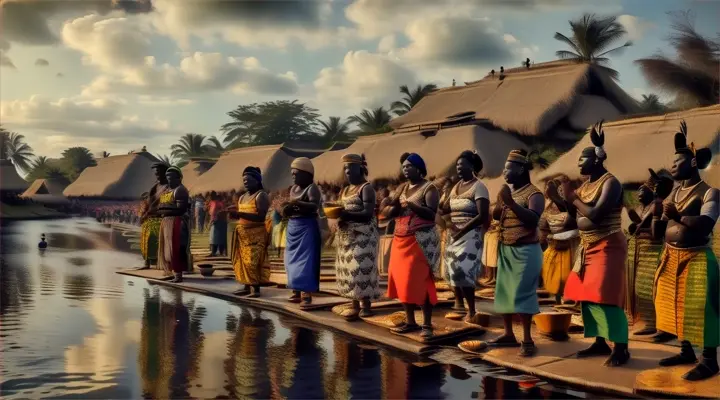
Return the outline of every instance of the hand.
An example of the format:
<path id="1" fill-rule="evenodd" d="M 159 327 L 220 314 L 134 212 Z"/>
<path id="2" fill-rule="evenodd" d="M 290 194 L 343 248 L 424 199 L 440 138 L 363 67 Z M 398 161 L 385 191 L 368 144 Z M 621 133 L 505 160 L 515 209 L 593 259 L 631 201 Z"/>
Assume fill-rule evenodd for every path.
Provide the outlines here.
<path id="1" fill-rule="evenodd" d="M 510 188 L 506 183 L 501 189 L 499 193 L 499 197 L 502 202 L 507 205 L 514 203 L 514 201 L 512 197 L 512 192 Z"/>
<path id="2" fill-rule="evenodd" d="M 653 203 L 653 209 L 652 207 L 653 217 L 656 218 L 661 218 L 663 214 L 663 204 L 661 200 L 660 199 L 656 199 Z"/>
<path id="3" fill-rule="evenodd" d="M 551 198 L 558 195 L 558 188 L 557 183 L 553 180 L 552 180 L 548 182 L 545 193 L 544 193 L 546 197 Z"/>
<path id="4" fill-rule="evenodd" d="M 573 202 L 577 199 L 577 195 L 575 191 L 576 190 L 573 190 L 569 182 L 565 181 L 567 182 L 563 182 L 563 193 L 566 201 L 570 204 L 575 203 Z"/>
<path id="5" fill-rule="evenodd" d="M 675 205 L 671 203 L 667 203 L 663 205 L 663 213 L 669 220 L 673 220 L 678 221 L 680 217 L 680 215 Z"/>

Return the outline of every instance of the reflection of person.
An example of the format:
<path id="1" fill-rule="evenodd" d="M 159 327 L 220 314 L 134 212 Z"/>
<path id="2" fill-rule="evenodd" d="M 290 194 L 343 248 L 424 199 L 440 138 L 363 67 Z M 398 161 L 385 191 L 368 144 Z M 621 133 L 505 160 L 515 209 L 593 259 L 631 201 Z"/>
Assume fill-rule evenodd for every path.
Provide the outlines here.
<path id="1" fill-rule="evenodd" d="M 190 246 L 189 203 L 189 197 L 187 189 L 182 184 L 182 173 L 178 167 L 169 167 L 166 173 L 168 185 L 164 193 L 160 194 L 160 201 L 159 212 L 163 217 L 160 229 L 160 234 L 158 254 L 158 267 L 163 269 L 167 275 L 174 275 L 173 282 L 177 283 L 182 282 L 183 272 L 191 272 L 193 266 L 191 261 Z"/>
<path id="2" fill-rule="evenodd" d="M 269 374 L 268 346 L 274 333 L 272 321 L 262 317 L 262 312 L 251 313 L 249 309 L 243 308 L 240 314 L 239 323 L 230 331 L 231 337 L 228 347 L 228 358 L 225 362 L 229 393 L 234 398 L 253 398 L 266 399 L 271 398 L 271 382 Z"/>
<path id="3" fill-rule="evenodd" d="M 607 156 L 603 147 L 604 135 L 601 123 L 592 128 L 590 135 L 594 147 L 584 148 L 579 159 L 580 174 L 590 177 L 574 192 L 567 185 L 563 188 L 566 199 L 577 211 L 577 223 L 581 239 L 580 253 L 566 283 L 564 294 L 565 299 L 581 302 L 582 314 L 586 337 L 595 337 L 595 342 L 588 348 L 577 353 L 577 357 L 609 355 L 604 365 L 611 366 L 619 366 L 627 363 L 630 358 L 628 347 L 628 322 L 624 309 L 624 303 L 626 296 L 626 275 L 625 262 L 627 255 L 627 241 L 621 227 L 621 213 L 623 206 L 623 191 L 620 182 L 603 166 Z M 614 344 L 612 350 L 605 340 L 611 340 Z"/>
<path id="4" fill-rule="evenodd" d="M 141 242 L 140 240 L 141 253 L 145 261 L 144 269 L 148 269 L 152 264 L 156 264 L 157 260 L 159 233 L 162 217 L 158 211 L 159 201 L 159 196 L 166 190 L 167 186 L 166 172 L 169 167 L 163 163 L 154 163 L 152 167 L 157 180 L 148 192 L 147 201 L 147 205 L 143 214 L 140 219 L 141 225 Z"/>
<path id="5" fill-rule="evenodd" d="M 675 136 L 675 157 L 671 172 L 673 179 L 678 183 L 661 208 L 655 207 L 653 221 L 653 232 L 656 239 L 664 236 L 665 244 L 655 278 L 654 298 L 658 330 L 676 335 L 682 341 L 681 352 L 677 355 L 661 360 L 661 366 L 693 365 L 698 361 L 692 346 L 703 347 L 702 360 L 682 377 L 687 380 L 694 381 L 704 380 L 718 374 L 717 349 L 720 343 L 720 272 L 716 256 L 709 247 L 710 237 L 720 214 L 720 192 L 702 181 L 698 171 L 709 166 L 713 153 L 707 148 L 696 149 L 693 143 L 687 143 L 687 128 L 683 120 L 680 131 Z"/>
<path id="6" fill-rule="evenodd" d="M 293 289 L 293 294 L 288 301 L 297 303 L 310 304 L 312 300 L 311 293 L 319 291 L 320 265 L 320 259 L 322 242 L 318 218 L 321 196 L 318 186 L 313 182 L 314 168 L 310 159 L 303 157 L 295 159 L 291 165 L 291 172 L 294 184 L 290 190 L 289 201 L 285 203 L 282 209 L 283 216 L 289 219 L 286 232 L 286 243 L 284 260 L 289 288 Z"/>
<path id="7" fill-rule="evenodd" d="M 438 191 L 432 183 L 425 179 L 427 172 L 424 160 L 416 153 L 404 153 L 400 159 L 403 174 L 408 181 L 392 199 L 389 215 L 396 216 L 394 234 L 391 250 L 387 297 L 398 299 L 404 306 L 407 323 L 393 330 L 398 333 L 406 333 L 422 330 L 421 336 L 429 339 L 433 334 L 431 322 L 433 305 L 438 302 L 434 279 L 434 272 L 437 267 L 439 252 L 439 240 L 435 226 L 435 218 L 439 201 Z M 415 310 L 418 305 L 423 309 L 423 324 L 420 328 L 415 319 Z"/>
<path id="8" fill-rule="evenodd" d="M 377 263 L 378 241 L 378 230 L 374 215 L 375 203 L 375 191 L 371 184 L 367 182 L 367 165 L 363 156 L 355 154 L 346 154 L 342 159 L 344 166 L 344 172 L 349 184 L 340 192 L 339 199 L 343 209 L 338 222 L 337 247 L 337 254 L 335 263 L 338 291 L 340 295 L 352 300 L 353 307 L 344 316 L 348 319 L 354 319 L 358 316 L 362 317 L 371 316 L 371 307 L 370 302 L 379 298 L 378 269 Z M 362 301 L 362 310 L 359 309 Z"/>
<path id="9" fill-rule="evenodd" d="M 246 286 L 241 290 L 234 293 L 239 295 L 247 294 L 251 297 L 260 297 L 260 284 L 270 280 L 270 268 L 267 262 L 268 245 L 270 238 L 270 220 L 266 218 L 270 203 L 268 195 L 263 189 L 261 170 L 256 167 L 247 167 L 243 172 L 243 182 L 247 191 L 239 198 L 235 215 L 240 219 L 234 231 L 233 240 L 234 244 L 231 256 L 236 280 Z"/>
<path id="10" fill-rule="evenodd" d="M 455 294 L 455 308 L 459 310 L 464 309 L 463 300 L 467 303 L 468 312 L 464 319 L 469 322 L 475 314 L 475 293 L 480 267 L 480 258 L 483 246 L 484 226 L 488 220 L 489 206 L 489 194 L 487 188 L 476 176 L 482 171 L 483 163 L 478 154 L 470 151 L 463 151 L 456 161 L 456 169 L 460 180 L 449 192 L 445 205 L 446 213 L 449 218 L 447 225 L 446 242 L 443 256 L 445 261 L 445 278 L 453 289 Z"/>

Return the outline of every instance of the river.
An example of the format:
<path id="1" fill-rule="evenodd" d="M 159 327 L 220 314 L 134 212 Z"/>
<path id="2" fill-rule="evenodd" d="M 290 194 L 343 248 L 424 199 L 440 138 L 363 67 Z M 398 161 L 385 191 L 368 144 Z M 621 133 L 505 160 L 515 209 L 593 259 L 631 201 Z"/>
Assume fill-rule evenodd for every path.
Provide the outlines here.
<path id="1" fill-rule="evenodd" d="M 569 393 L 536 388 L 522 392 L 515 382 L 485 377 L 455 366 L 410 359 L 402 354 L 368 345 L 334 333 L 305 326 L 295 319 L 217 299 L 150 284 L 146 280 L 115 274 L 116 270 L 138 267 L 142 262 L 135 241 L 89 218 L 47 221 L 28 221 L 2 226 L 0 278 L 0 335 L 2 348 L 0 394 L 3 398 L 101 398 L 105 399 L 158 398 L 323 398 L 337 399 L 414 398 L 569 398 Z M 47 235 L 48 249 L 41 251 L 36 247 L 42 233 Z"/>

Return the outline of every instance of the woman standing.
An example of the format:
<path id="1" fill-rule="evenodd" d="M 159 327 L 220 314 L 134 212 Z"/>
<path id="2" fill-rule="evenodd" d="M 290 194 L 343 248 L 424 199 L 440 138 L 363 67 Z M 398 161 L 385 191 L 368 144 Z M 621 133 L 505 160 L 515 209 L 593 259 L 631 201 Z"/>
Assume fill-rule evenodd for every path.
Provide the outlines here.
<path id="1" fill-rule="evenodd" d="M 467 304 L 468 312 L 464 321 L 469 322 L 476 313 L 475 304 L 475 292 L 480 266 L 480 259 L 483 246 L 484 228 L 489 220 L 489 196 L 487 188 L 477 177 L 483 167 L 483 163 L 478 154 L 470 151 L 463 151 L 456 161 L 456 170 L 460 181 L 453 187 L 448 196 L 450 221 L 446 238 L 446 248 L 443 256 L 445 261 L 446 271 L 446 279 L 455 292 L 456 308 L 463 309 L 463 298 Z M 451 319 L 455 319 L 452 314 L 447 316 Z"/>
<path id="2" fill-rule="evenodd" d="M 378 230 L 374 215 L 376 200 L 375 190 L 366 179 L 368 171 L 364 156 L 355 154 L 346 154 L 342 159 L 344 166 L 344 173 L 349 185 L 342 189 L 339 196 L 339 201 L 343 208 L 338 222 L 336 268 L 338 291 L 340 295 L 352 300 L 353 307 L 343 315 L 346 319 L 351 320 L 372 315 L 370 302 L 379 298 L 377 258 L 378 246 Z M 362 310 L 359 309 L 362 301 Z"/>
<path id="3" fill-rule="evenodd" d="M 270 276 L 270 267 L 266 264 L 267 256 L 267 248 L 270 237 L 270 220 L 266 218 L 270 203 L 268 195 L 263 189 L 261 170 L 256 167 L 247 167 L 243 172 L 243 181 L 246 192 L 238 199 L 236 215 L 239 219 L 238 224 L 235 229 L 234 242 L 232 257 L 233 270 L 237 281 L 246 286 L 233 294 L 240 295 L 250 294 L 248 297 L 260 297 L 260 284 L 269 280 Z"/>
<path id="4" fill-rule="evenodd" d="M 205 204 L 203 196 L 200 193 L 195 199 L 195 206 L 196 228 L 197 232 L 202 233 L 204 232 L 205 220 L 206 215 Z"/>
<path id="5" fill-rule="evenodd" d="M 283 217 L 288 218 L 285 253 L 284 260 L 289 288 L 293 289 L 293 295 L 289 298 L 289 302 L 308 304 L 312 302 L 311 293 L 319 291 L 320 265 L 321 247 L 322 241 L 318 218 L 321 199 L 321 193 L 317 185 L 313 183 L 314 173 L 314 168 L 311 160 L 305 157 L 298 157 L 291 163 L 291 172 L 294 185 L 290 188 L 289 200 L 284 206 L 282 210 Z"/>
<path id="6" fill-rule="evenodd" d="M 437 188 L 425 179 L 427 172 L 424 160 L 416 153 L 404 153 L 401 158 L 402 172 L 408 182 L 398 190 L 399 194 L 391 203 L 390 215 L 396 217 L 390 260 L 390 266 L 387 297 L 399 299 L 404 305 L 406 316 L 406 324 L 392 330 L 397 333 L 408 333 L 422 329 L 421 337 L 428 338 L 433 336 L 431 321 L 433 305 L 437 303 L 437 295 L 434 280 L 434 271 L 437 264 L 439 252 L 439 240 L 435 226 L 435 216 L 438 207 L 439 197 Z M 421 306 L 423 311 L 423 327 L 418 326 L 415 317 L 416 306 Z"/>
<path id="7" fill-rule="evenodd" d="M 159 196 L 159 212 L 162 216 L 159 237 L 158 262 L 158 268 L 164 270 L 166 275 L 174 275 L 173 283 L 180 283 L 183 279 L 183 273 L 192 271 L 192 264 L 190 250 L 189 195 L 187 190 L 182 184 L 182 173 L 180 169 L 174 166 L 167 169 L 166 174 L 168 185 L 164 192 Z"/>
<path id="8" fill-rule="evenodd" d="M 211 253 L 210 257 L 213 257 L 226 255 L 227 237 L 227 226 L 226 213 L 224 209 L 224 204 L 220 197 L 217 193 L 213 191 L 210 196 L 211 200 L 208 206 L 210 220 L 210 241 Z"/>

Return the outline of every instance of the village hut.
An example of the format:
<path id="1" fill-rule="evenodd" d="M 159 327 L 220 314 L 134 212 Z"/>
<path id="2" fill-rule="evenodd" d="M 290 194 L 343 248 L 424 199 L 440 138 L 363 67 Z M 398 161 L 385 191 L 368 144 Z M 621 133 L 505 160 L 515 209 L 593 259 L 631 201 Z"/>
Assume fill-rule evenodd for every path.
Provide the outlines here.
<path id="1" fill-rule="evenodd" d="M 368 163 L 368 179 L 372 181 L 383 180 L 397 180 L 400 176 L 400 156 L 406 152 L 416 152 L 425 159 L 430 176 L 439 177 L 454 173 L 457 156 L 464 150 L 476 150 L 483 160 L 485 166 L 483 176 L 495 177 L 501 174 L 505 159 L 509 151 L 515 148 L 527 148 L 522 141 L 497 129 L 492 129 L 479 125 L 465 125 L 431 132 L 410 132 L 394 134 L 390 133 L 361 137 L 347 149 L 327 152 L 317 157 L 314 161 L 316 172 L 316 181 L 323 183 L 340 183 L 344 180 L 341 159 L 342 155 L 346 153 L 364 154 Z"/>
<path id="2" fill-rule="evenodd" d="M 63 194 L 69 198 L 83 197 L 110 200 L 135 200 L 141 198 L 142 193 L 147 192 L 156 181 L 152 168 L 153 164 L 160 161 L 146 150 L 123 155 L 119 155 L 96 159 L 97 166 L 86 168 L 75 181 L 65 188 Z"/>
<path id="3" fill-rule="evenodd" d="M 26 190 L 29 186 L 29 183 L 22 178 L 18 173 L 14 165 L 10 160 L 0 159 L 0 192 L 7 194 L 20 194 Z"/>
<path id="4" fill-rule="evenodd" d="M 201 176 L 213 167 L 217 160 L 208 158 L 190 158 L 189 163 L 181 168 L 183 175 L 183 185 L 190 190 L 198 181 Z"/>
<path id="5" fill-rule="evenodd" d="M 70 203 L 63 194 L 64 189 L 68 186 L 68 181 L 64 179 L 36 179 L 25 192 L 21 194 L 21 198 L 26 198 L 38 203 L 49 204 L 65 204 Z"/>
<path id="6" fill-rule="evenodd" d="M 475 124 L 517 135 L 528 143 L 547 141 L 555 145 L 572 146 L 589 125 L 600 120 L 614 120 L 628 114 L 634 114 L 640 111 L 638 103 L 618 86 L 602 68 L 589 64 L 562 61 L 535 64 L 532 68 L 507 69 L 503 80 L 491 74 L 478 81 L 467 82 L 465 86 L 448 87 L 433 92 L 426 96 L 406 114 L 392 120 L 389 125 L 397 132 L 418 131 L 434 131 L 453 126 Z"/>

